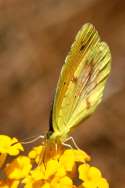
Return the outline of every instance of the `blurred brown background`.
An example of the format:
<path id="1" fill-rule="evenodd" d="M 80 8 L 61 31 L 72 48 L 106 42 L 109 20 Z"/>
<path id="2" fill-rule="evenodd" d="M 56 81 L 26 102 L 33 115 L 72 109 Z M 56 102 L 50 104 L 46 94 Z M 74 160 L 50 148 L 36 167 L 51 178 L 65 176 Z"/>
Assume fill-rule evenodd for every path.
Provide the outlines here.
<path id="1" fill-rule="evenodd" d="M 110 46 L 113 58 L 112 71 L 105 93 L 104 101 L 99 107 L 94 115 L 76 129 L 73 134 L 79 146 L 92 155 L 93 160 L 93 164 L 101 169 L 105 177 L 109 180 L 111 188 L 125 188 L 125 98 L 125 1 L 113 0 L 62 0 L 0 0 L 0 130 L 0 134 L 8 134 L 12 136 L 16 136 L 21 139 L 44 133 L 48 128 L 49 111 L 52 99 L 61 67 L 67 53 L 76 33 L 83 24 L 87 22 L 93 23 L 99 31 L 102 37 Z"/>

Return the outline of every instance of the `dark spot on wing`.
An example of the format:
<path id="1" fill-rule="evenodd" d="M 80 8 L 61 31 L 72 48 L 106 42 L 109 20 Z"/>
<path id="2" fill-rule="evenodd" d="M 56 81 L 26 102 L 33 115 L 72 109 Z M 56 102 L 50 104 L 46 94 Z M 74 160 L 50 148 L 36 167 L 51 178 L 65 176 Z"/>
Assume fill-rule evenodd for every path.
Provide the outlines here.
<path id="1" fill-rule="evenodd" d="M 89 45 L 93 37 L 93 35 L 90 35 L 88 39 L 89 40 L 84 41 L 84 45 L 82 40 L 81 44 L 80 51 L 84 50 L 85 47 Z"/>
<path id="2" fill-rule="evenodd" d="M 80 51 L 82 51 L 85 47 L 85 45 L 83 43 L 81 47 L 80 46 Z"/>
<path id="3" fill-rule="evenodd" d="M 77 83 L 78 79 L 78 78 L 74 76 L 71 81 L 75 83 Z"/>

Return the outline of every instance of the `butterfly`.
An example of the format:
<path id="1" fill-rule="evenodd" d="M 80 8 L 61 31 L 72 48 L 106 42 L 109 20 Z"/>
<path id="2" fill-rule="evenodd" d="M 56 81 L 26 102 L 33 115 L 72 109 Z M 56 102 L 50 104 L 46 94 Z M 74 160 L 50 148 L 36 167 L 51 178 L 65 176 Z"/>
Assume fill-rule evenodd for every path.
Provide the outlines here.
<path id="1" fill-rule="evenodd" d="M 61 143 L 63 143 L 70 138 L 69 135 L 72 129 L 92 114 L 101 101 L 102 99 L 105 87 L 111 68 L 111 55 L 110 50 L 107 44 L 103 41 L 101 39 L 98 32 L 92 24 L 86 23 L 80 30 L 77 34 L 69 52 L 62 67 L 59 78 L 52 107 L 51 109 L 49 125 L 49 130 L 46 136 L 41 135 L 37 137 L 31 141 L 27 142 L 22 142 L 23 144 L 30 143 L 34 142 L 40 138 L 45 139 L 47 138 L 47 141 L 58 141 Z M 75 143 L 73 144 L 77 147 Z"/>
<path id="2" fill-rule="evenodd" d="M 62 67 L 57 85 L 56 91 L 52 108 L 50 116 L 50 125 L 48 134 L 48 138 L 51 139 L 63 141 L 66 139 L 71 131 L 71 129 L 78 125 L 79 123 L 91 115 L 95 110 L 101 101 L 103 96 L 105 85 L 111 69 L 111 55 L 110 50 L 107 44 L 101 40 L 100 36 L 99 36 L 98 32 L 92 24 L 86 23 L 80 30 L 77 34 L 69 52 Z"/>

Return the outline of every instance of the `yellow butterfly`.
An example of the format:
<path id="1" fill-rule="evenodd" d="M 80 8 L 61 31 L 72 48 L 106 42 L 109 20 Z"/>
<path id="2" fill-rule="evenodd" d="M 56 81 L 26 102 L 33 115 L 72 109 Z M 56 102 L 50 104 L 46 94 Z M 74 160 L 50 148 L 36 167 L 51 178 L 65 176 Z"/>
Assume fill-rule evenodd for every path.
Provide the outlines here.
<path id="1" fill-rule="evenodd" d="M 24 140 L 23 144 L 31 143 L 41 138 L 47 141 L 56 141 L 56 146 L 58 142 L 64 143 L 71 138 L 76 148 L 78 148 L 74 141 L 71 137 L 68 137 L 69 133 L 70 133 L 71 129 L 78 125 L 81 121 L 85 119 L 93 113 L 100 102 L 101 102 L 106 82 L 110 72 L 111 66 L 111 54 L 108 46 L 105 42 L 101 41 L 100 37 L 97 31 L 93 25 L 89 23 L 84 24 L 76 36 L 74 42 L 72 45 L 68 55 L 65 60 L 65 62 L 62 68 L 58 82 L 55 96 L 50 116 L 50 125 L 49 130 L 46 136 L 42 135 L 36 137 L 32 140 L 29 138 Z M 25 140 L 31 140 L 26 142 Z"/>
<path id="2" fill-rule="evenodd" d="M 105 86 L 111 67 L 111 54 L 108 46 L 105 42 L 101 41 L 100 37 L 97 31 L 93 25 L 88 23 L 82 26 L 82 27 L 76 36 L 73 44 L 72 45 L 69 53 L 65 60 L 65 62 L 62 68 L 56 90 L 54 101 L 52 108 L 50 120 L 50 128 L 48 134 L 48 138 L 51 139 L 63 141 L 67 138 L 72 128 L 79 124 L 82 120 L 86 118 L 93 113 L 100 102 L 101 102 Z"/>

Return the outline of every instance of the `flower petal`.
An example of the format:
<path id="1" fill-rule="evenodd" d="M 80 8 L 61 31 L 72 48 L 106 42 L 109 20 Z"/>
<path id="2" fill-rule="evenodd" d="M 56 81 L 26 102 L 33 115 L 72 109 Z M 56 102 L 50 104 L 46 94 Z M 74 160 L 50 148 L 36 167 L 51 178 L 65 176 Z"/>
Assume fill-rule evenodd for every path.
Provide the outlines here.
<path id="1" fill-rule="evenodd" d="M 19 157 L 6 166 L 5 171 L 5 172 L 9 179 L 18 179 L 16 180 L 23 178 L 28 175 L 28 174 L 30 171 L 32 167 L 31 163 L 29 158 L 25 156 L 19 156 Z"/>
<path id="2" fill-rule="evenodd" d="M 65 150 L 63 154 L 60 158 L 59 162 L 63 167 L 64 165 L 65 170 L 68 171 L 72 171 L 73 167 L 75 163 L 75 159 L 74 152 L 72 149 L 67 149 L 69 150 Z"/>
<path id="3" fill-rule="evenodd" d="M 47 164 L 45 174 L 45 179 L 46 179 L 53 175 L 57 172 L 59 164 L 58 164 L 57 160 L 52 160 L 54 159 L 50 160 L 47 162 Z"/>
<path id="4" fill-rule="evenodd" d="M 40 145 L 40 146 L 35 147 L 30 151 L 28 155 L 30 159 L 34 159 L 37 164 L 39 163 L 41 155 L 43 148 L 44 147 Z"/>
<path id="5" fill-rule="evenodd" d="M 7 154 L 14 156 L 19 154 L 20 151 L 24 151 L 23 146 L 21 144 L 21 142 L 20 144 L 16 138 L 11 138 L 8 136 L 4 135 L 0 135 L 0 153 Z"/>
<path id="6" fill-rule="evenodd" d="M 88 174 L 88 178 L 91 179 L 96 179 L 94 180 L 101 178 L 102 175 L 101 174 L 100 170 L 97 168 L 92 166 L 92 167 L 89 168 Z"/>
<path id="7" fill-rule="evenodd" d="M 85 152 L 81 150 L 73 150 L 75 158 L 76 163 L 77 162 L 81 162 L 90 161 L 91 157 Z"/>
<path id="8" fill-rule="evenodd" d="M 88 164 L 84 164 L 80 165 L 78 169 L 79 175 L 79 179 L 84 181 L 88 181 L 88 174 L 90 167 Z"/>

